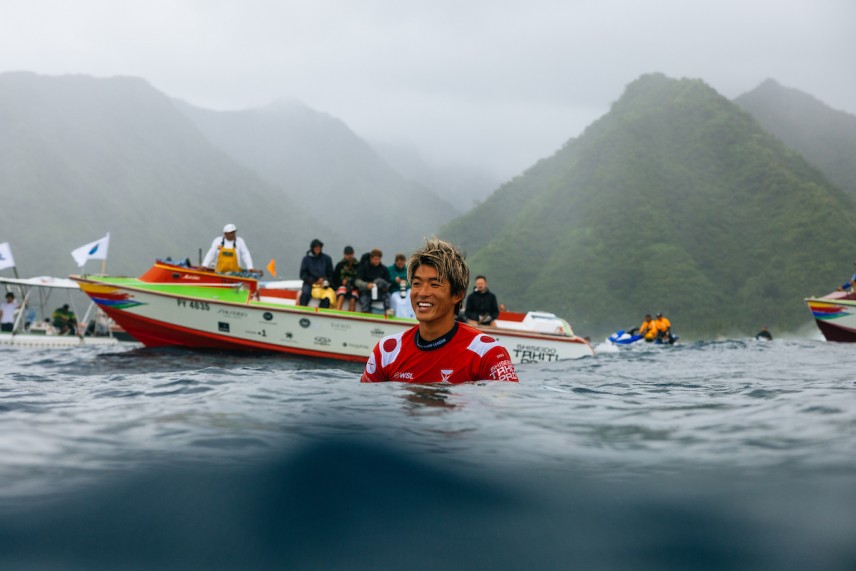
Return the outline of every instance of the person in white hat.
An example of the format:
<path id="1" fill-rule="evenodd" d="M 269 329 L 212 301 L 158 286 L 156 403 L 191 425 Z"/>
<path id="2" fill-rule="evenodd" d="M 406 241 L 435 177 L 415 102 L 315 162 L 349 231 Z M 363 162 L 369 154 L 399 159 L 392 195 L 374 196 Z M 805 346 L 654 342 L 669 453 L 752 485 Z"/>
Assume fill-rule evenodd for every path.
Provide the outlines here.
<path id="1" fill-rule="evenodd" d="M 212 268 L 219 273 L 240 272 L 246 270 L 256 272 L 250 253 L 243 239 L 237 236 L 237 229 L 235 225 L 230 223 L 223 228 L 223 235 L 215 238 L 202 263 L 203 267 Z"/>

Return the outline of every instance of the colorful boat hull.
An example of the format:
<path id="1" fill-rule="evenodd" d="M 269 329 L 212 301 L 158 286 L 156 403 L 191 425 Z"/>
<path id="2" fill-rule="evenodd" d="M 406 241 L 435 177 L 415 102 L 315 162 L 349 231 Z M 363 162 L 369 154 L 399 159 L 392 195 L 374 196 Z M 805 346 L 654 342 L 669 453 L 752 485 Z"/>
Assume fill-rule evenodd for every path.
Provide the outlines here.
<path id="1" fill-rule="evenodd" d="M 134 278 L 72 276 L 88 296 L 108 315 L 144 345 L 151 347 L 172 346 L 194 348 L 283 352 L 294 355 L 364 362 L 377 341 L 384 337 L 413 327 L 417 322 L 409 319 L 297 306 L 287 296 L 283 299 L 274 292 L 259 287 L 254 280 L 244 280 L 200 283 L 182 278 L 183 271 L 173 271 L 169 283 L 149 282 Z M 509 351 L 515 363 L 548 362 L 592 356 L 594 351 L 586 341 L 574 335 L 558 335 L 486 328 L 485 332 L 498 339 Z"/>
<path id="2" fill-rule="evenodd" d="M 828 341 L 839 342 L 856 342 L 856 294 L 841 292 L 834 292 L 820 298 L 807 298 L 805 301 L 820 331 Z"/>

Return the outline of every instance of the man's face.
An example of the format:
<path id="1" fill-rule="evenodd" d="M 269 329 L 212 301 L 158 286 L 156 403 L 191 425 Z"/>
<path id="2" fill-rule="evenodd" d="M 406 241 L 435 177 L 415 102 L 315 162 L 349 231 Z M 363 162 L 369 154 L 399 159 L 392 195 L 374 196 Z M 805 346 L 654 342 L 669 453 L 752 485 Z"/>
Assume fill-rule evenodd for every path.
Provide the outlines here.
<path id="1" fill-rule="evenodd" d="M 348 261 L 352 261 L 354 259 L 355 255 L 354 253 L 348 253 L 344 254 L 344 259 Z"/>
<path id="2" fill-rule="evenodd" d="M 314 255 L 319 256 L 322 250 L 322 246 L 321 245 L 317 245 L 312 247 L 312 252 L 313 250 Z"/>
<path id="3" fill-rule="evenodd" d="M 395 265 L 398 269 L 403 269 L 405 265 L 405 260 L 401 259 L 397 259 L 399 260 L 396 260 Z"/>
<path id="4" fill-rule="evenodd" d="M 376 266 L 380 265 L 381 261 L 381 256 L 371 256 L 370 261 L 371 265 Z"/>
<path id="5" fill-rule="evenodd" d="M 451 289 L 448 281 L 440 281 L 437 270 L 431 266 L 421 265 L 414 273 L 411 292 L 411 304 L 418 322 L 430 322 L 442 319 L 454 314 L 455 306 L 463 299 L 463 294 L 451 295 Z"/>
<path id="6" fill-rule="evenodd" d="M 230 241 L 234 241 L 236 237 L 236 231 L 230 231 L 232 232 L 228 232 L 224 233 L 224 237 L 228 240 Z"/>
<path id="7" fill-rule="evenodd" d="M 475 281 L 475 290 L 479 292 L 484 292 L 487 288 L 487 283 L 485 279 L 481 278 L 480 278 Z"/>

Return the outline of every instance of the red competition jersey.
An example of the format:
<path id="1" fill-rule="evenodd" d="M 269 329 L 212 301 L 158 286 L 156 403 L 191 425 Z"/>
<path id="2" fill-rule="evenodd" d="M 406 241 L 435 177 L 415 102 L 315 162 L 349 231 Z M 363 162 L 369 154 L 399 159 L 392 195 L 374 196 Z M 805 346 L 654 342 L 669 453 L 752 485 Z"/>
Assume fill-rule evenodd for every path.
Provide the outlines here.
<path id="1" fill-rule="evenodd" d="M 454 384 L 482 380 L 501 380 L 517 382 L 518 378 L 508 352 L 497 340 L 468 325 L 458 323 L 457 328 L 449 339 L 440 346 L 432 349 L 424 349 L 417 346 L 416 338 L 418 326 L 401 333 L 385 337 L 373 348 L 360 382 L 398 381 L 412 383 L 427 383 L 442 382 Z"/>

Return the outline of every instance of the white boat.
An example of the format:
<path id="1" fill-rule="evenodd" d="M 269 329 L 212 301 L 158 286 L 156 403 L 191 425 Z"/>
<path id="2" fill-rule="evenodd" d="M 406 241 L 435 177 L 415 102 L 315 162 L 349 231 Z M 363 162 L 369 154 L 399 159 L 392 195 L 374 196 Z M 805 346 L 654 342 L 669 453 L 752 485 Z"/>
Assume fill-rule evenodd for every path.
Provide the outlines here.
<path id="1" fill-rule="evenodd" d="M 72 293 L 81 291 L 76 281 L 65 278 L 42 276 L 24 279 L 0 277 L 0 284 L 4 285 L 6 290 L 15 293 L 20 306 L 17 312 L 12 332 L 0 332 L 0 346 L 8 346 L 52 348 L 62 348 L 86 345 L 115 345 L 121 342 L 135 341 L 103 313 L 95 310 L 95 305 L 90 303 L 74 334 L 57 335 L 50 321 L 51 311 L 47 308 L 57 304 L 56 300 L 51 301 L 52 294 L 62 292 L 68 296 L 58 305 L 68 304 L 77 316 Z"/>
<path id="2" fill-rule="evenodd" d="M 364 362 L 379 339 L 415 326 L 417 320 L 377 314 L 361 313 L 297 306 L 295 300 L 299 292 L 299 283 L 260 284 L 256 279 L 226 275 L 159 262 L 139 278 L 97 276 L 71 276 L 101 309 L 134 337 L 149 347 L 170 346 L 219 349 L 276 351 L 290 354 Z M 565 320 L 544 312 L 502 313 L 495 328 L 483 328 L 484 333 L 498 340 L 508 349 L 514 363 L 547 362 L 591 356 L 595 353 L 589 343 L 576 335 Z"/>

